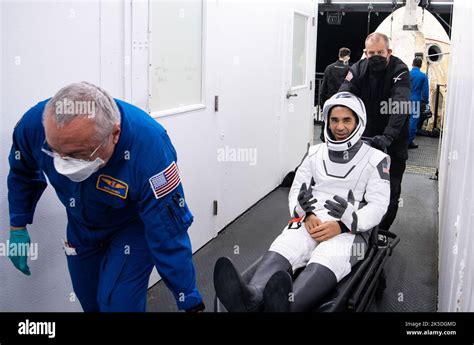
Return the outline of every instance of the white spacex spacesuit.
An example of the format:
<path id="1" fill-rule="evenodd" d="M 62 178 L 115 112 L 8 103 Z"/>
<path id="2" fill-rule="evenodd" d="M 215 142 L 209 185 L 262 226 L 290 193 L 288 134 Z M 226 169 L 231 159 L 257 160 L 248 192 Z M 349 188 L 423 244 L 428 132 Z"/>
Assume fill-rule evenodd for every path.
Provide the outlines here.
<path id="1" fill-rule="evenodd" d="M 323 115 L 326 124 L 325 135 L 326 142 L 310 147 L 307 155 L 298 169 L 289 194 L 289 206 L 291 215 L 295 217 L 272 244 L 269 250 L 276 252 L 285 257 L 291 264 L 294 270 L 310 263 L 317 263 L 330 269 L 336 277 L 338 282 L 350 272 L 352 267 L 365 253 L 371 229 L 380 223 L 388 208 L 390 197 L 389 169 L 390 159 L 388 155 L 362 142 L 361 138 L 366 125 L 366 112 L 363 102 L 352 94 L 346 92 L 336 94 L 324 104 Z M 304 225 L 305 212 L 298 203 L 298 195 L 304 183 L 310 188 L 313 196 L 317 201 L 312 212 L 324 222 L 334 220 L 339 222 L 342 233 L 326 241 L 318 242 L 311 237 Z M 342 141 L 335 141 L 329 128 L 327 119 L 333 106 L 344 106 L 350 108 L 358 117 L 358 124 L 349 137 Z M 337 206 L 331 213 L 331 207 L 328 207 L 328 203 Z M 355 243 L 359 244 L 356 249 Z"/>

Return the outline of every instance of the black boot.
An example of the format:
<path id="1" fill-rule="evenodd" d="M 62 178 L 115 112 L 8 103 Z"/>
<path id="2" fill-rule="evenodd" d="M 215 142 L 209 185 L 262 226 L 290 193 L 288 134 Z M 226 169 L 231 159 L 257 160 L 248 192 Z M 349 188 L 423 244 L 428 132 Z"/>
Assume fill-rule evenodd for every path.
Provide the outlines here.
<path id="1" fill-rule="evenodd" d="M 285 271 L 289 272 L 291 269 L 291 264 L 286 258 L 276 252 L 268 251 L 263 257 L 258 266 L 249 284 L 246 284 L 230 259 L 226 257 L 219 258 L 215 265 L 214 274 L 214 284 L 217 295 L 219 299 L 229 312 L 238 312 L 257 311 L 261 308 L 263 301 L 263 291 L 268 281 L 273 274 L 278 271 Z"/>
<path id="2" fill-rule="evenodd" d="M 280 271 L 274 274 L 270 279 L 267 284 L 264 290 L 264 306 L 265 312 L 289 312 L 292 296 L 291 298 L 290 294 L 293 290 L 293 283 L 291 275 L 288 272 Z"/>
<path id="3" fill-rule="evenodd" d="M 337 279 L 333 272 L 328 268 L 317 263 L 310 263 L 301 273 L 294 282 L 291 292 L 291 285 L 288 284 L 288 277 L 282 274 L 275 274 L 269 282 L 264 294 L 265 306 L 265 311 L 282 312 L 298 312 L 311 311 L 337 286 Z M 289 294 L 293 291 L 293 295 Z"/>

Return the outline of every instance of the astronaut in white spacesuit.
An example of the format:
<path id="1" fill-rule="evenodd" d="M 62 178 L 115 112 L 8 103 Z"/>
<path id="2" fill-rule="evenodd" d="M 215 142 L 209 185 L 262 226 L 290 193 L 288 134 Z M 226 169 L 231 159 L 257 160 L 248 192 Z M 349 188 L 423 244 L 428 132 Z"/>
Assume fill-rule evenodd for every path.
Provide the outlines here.
<path id="1" fill-rule="evenodd" d="M 325 124 L 325 143 L 310 147 L 307 155 L 298 169 L 289 194 L 289 208 L 294 218 L 272 244 L 260 262 L 250 282 L 246 284 L 230 259 L 223 257 L 216 262 L 214 280 L 217 296 L 228 311 L 305 311 L 313 309 L 351 270 L 358 260 L 362 259 L 368 245 L 371 229 L 379 224 L 387 210 L 390 198 L 389 168 L 390 160 L 388 155 L 368 145 L 361 140 L 366 124 L 366 113 L 364 104 L 359 98 L 349 92 L 341 92 L 334 95 L 324 104 L 323 113 Z M 305 267 L 293 283 L 291 274 L 300 267 Z"/>

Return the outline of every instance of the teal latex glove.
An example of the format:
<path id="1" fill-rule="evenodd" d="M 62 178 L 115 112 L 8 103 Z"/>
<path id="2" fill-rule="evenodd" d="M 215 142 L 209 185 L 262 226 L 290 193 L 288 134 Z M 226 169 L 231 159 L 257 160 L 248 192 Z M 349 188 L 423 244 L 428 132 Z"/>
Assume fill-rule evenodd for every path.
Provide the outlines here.
<path id="1" fill-rule="evenodd" d="M 24 229 L 10 230 L 10 240 L 9 238 L 10 246 L 9 254 L 8 256 L 16 268 L 26 275 L 31 275 L 30 269 L 27 264 L 27 255 L 11 255 L 14 254 L 27 254 L 22 252 L 21 248 L 25 247 L 24 244 L 28 244 L 28 249 L 31 242 L 28 232 L 27 232 L 26 228 Z M 13 243 L 14 247 L 11 247 Z"/>

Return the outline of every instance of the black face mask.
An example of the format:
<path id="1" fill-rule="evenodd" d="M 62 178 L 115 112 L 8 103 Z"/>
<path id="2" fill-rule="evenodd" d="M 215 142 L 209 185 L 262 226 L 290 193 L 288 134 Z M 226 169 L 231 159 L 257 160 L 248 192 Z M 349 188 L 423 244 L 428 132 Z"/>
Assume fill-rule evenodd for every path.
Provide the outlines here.
<path id="1" fill-rule="evenodd" d="M 368 59 L 369 69 L 371 72 L 375 72 L 376 73 L 385 70 L 387 62 L 387 60 L 385 57 L 378 55 L 374 55 L 376 56 L 373 56 Z"/>

